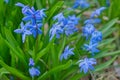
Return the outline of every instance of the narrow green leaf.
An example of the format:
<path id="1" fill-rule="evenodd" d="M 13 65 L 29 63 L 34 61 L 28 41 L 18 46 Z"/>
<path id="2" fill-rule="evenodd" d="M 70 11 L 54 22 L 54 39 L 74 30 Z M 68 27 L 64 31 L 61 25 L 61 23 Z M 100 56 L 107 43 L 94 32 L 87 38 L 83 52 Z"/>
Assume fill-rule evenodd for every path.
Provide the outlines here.
<path id="1" fill-rule="evenodd" d="M 109 56 L 120 54 L 120 50 L 116 51 L 107 53 L 98 54 L 93 57 L 95 58 L 100 58 L 104 57 Z"/>
<path id="2" fill-rule="evenodd" d="M 119 18 L 116 18 L 110 21 L 101 28 L 100 31 L 102 31 L 103 34 L 107 33 L 108 30 L 115 24 L 118 19 Z"/>
<path id="3" fill-rule="evenodd" d="M 72 61 L 70 59 L 66 64 L 58 66 L 54 68 L 47 72 L 46 72 L 37 79 L 40 80 L 46 80 L 46 78 L 50 75 L 55 73 L 66 69 L 70 67 L 72 63 Z"/>
<path id="4" fill-rule="evenodd" d="M 59 76 L 61 76 L 61 80 L 65 80 L 69 78 L 68 77 L 78 72 L 78 68 L 77 70 L 78 66 L 76 67 L 72 67 L 74 66 L 70 67 L 70 69 L 66 70 L 70 72 L 64 72 L 66 73 L 62 72 L 64 73 Z"/>
<path id="5" fill-rule="evenodd" d="M 60 57 L 60 56 L 64 49 L 66 42 L 66 37 L 64 35 L 62 42 L 62 43 L 59 49 L 58 56 L 58 60 Z"/>
<path id="6" fill-rule="evenodd" d="M 4 28 L 5 30 L 5 34 L 6 38 L 13 47 L 14 45 L 14 47 L 18 46 L 18 44 L 14 37 L 10 31 L 9 29 Z"/>
<path id="7" fill-rule="evenodd" d="M 105 38 L 110 35 L 118 29 L 115 27 L 114 28 L 110 28 L 103 36 L 103 38 Z"/>
<path id="8" fill-rule="evenodd" d="M 8 72 L 5 68 L 1 68 L 0 71 L 0 77 L 2 77 L 2 75 L 6 74 L 10 74 L 10 72 Z"/>
<path id="9" fill-rule="evenodd" d="M 15 52 L 18 57 L 19 57 L 22 62 L 24 62 L 24 63 L 27 67 L 27 61 L 26 63 L 25 58 L 26 57 L 22 56 L 23 55 L 19 53 L 9 42 L 5 40 L 5 42 L 8 46 L 14 53 L 13 54 L 14 55 L 16 54 L 14 54 Z"/>
<path id="10" fill-rule="evenodd" d="M 118 56 L 114 56 L 111 60 L 109 60 L 106 62 L 96 66 L 95 69 L 94 73 L 95 72 L 96 72 L 107 68 L 117 57 Z"/>
<path id="11" fill-rule="evenodd" d="M 115 40 L 115 38 L 111 38 L 109 39 L 104 40 L 100 43 L 102 44 L 99 44 L 99 47 L 106 46 L 104 45 L 109 44 Z"/>
<path id="12" fill-rule="evenodd" d="M 79 74 L 75 74 L 70 80 L 78 80 L 84 76 L 86 75 L 83 73 L 77 73 Z"/>
<path id="13" fill-rule="evenodd" d="M 4 68 L 12 74 L 18 77 L 23 80 L 30 80 L 30 78 L 22 74 L 21 72 L 14 68 L 10 67 L 1 60 L 0 61 L 0 65 L 4 67 Z"/>
<path id="14" fill-rule="evenodd" d="M 42 6 L 40 2 L 40 0 L 36 0 L 36 5 L 39 10 L 40 8 L 41 10 Z"/>
<path id="15" fill-rule="evenodd" d="M 51 43 L 50 43 L 47 45 L 48 46 L 44 48 L 44 49 L 37 53 L 37 55 L 35 59 L 35 61 L 36 63 L 39 59 L 40 58 L 47 53 L 50 47 Z"/>
<path id="16" fill-rule="evenodd" d="M 59 1 L 47 12 L 48 14 L 47 15 L 48 17 L 46 21 L 47 21 L 53 17 L 55 13 L 59 11 L 64 3 L 64 1 Z"/>
<path id="17" fill-rule="evenodd" d="M 0 78 L 0 80 L 11 80 L 6 76 L 8 75 L 2 75 Z"/>

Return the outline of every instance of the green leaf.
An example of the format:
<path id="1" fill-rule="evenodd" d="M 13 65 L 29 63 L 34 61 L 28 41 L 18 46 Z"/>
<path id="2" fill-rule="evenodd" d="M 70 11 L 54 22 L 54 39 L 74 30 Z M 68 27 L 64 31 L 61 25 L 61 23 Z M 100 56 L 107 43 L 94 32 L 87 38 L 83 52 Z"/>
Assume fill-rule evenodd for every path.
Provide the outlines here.
<path id="1" fill-rule="evenodd" d="M 42 7 L 40 0 L 36 0 L 36 5 L 38 9 L 41 9 Z"/>
<path id="2" fill-rule="evenodd" d="M 102 44 L 99 44 L 99 47 L 105 46 L 105 45 L 109 44 L 115 40 L 115 38 L 111 38 L 109 39 L 104 40 L 100 43 Z"/>
<path id="3" fill-rule="evenodd" d="M 70 78 L 74 76 L 71 76 L 71 75 L 75 74 L 76 75 L 75 73 L 77 73 L 79 70 L 77 69 L 78 68 L 78 66 L 76 66 L 74 67 L 74 66 L 71 66 L 69 69 L 67 69 L 67 71 L 63 72 L 63 74 L 60 75 L 61 76 L 61 80 L 66 80 L 67 78 L 69 80 Z M 79 73 L 78 74 L 79 74 Z M 71 76 L 71 77 L 70 76 Z M 69 78 L 69 79 L 68 78 Z"/>
<path id="4" fill-rule="evenodd" d="M 9 42 L 5 40 L 5 42 L 8 46 L 14 53 L 11 54 L 16 55 L 17 55 L 22 62 L 27 66 L 27 61 L 26 63 L 25 58 L 26 57 L 22 56 L 22 54 L 19 54 L 21 53 L 17 51 Z M 17 54 L 14 54 L 15 53 Z"/>
<path id="5" fill-rule="evenodd" d="M 0 78 L 0 80 L 11 80 L 6 76 L 8 75 L 2 75 Z"/>
<path id="6" fill-rule="evenodd" d="M 49 7 L 52 7 L 53 4 L 55 4 L 55 2 L 59 1 L 57 0 L 48 0 Z"/>
<path id="7" fill-rule="evenodd" d="M 39 59 L 40 58 L 47 53 L 51 45 L 51 41 L 47 46 L 48 47 L 46 47 L 39 52 L 37 54 L 35 60 L 36 63 Z"/>
<path id="8" fill-rule="evenodd" d="M 120 54 L 120 50 L 116 51 L 107 53 L 101 53 L 103 54 L 100 53 L 94 56 L 94 58 L 100 58 L 104 57 L 109 56 Z"/>
<path id="9" fill-rule="evenodd" d="M 46 80 L 46 78 L 50 75 L 55 73 L 66 69 L 70 67 L 72 63 L 72 61 L 70 59 L 66 64 L 62 65 L 60 65 L 54 68 L 49 71 L 46 72 L 37 79 L 40 80 Z"/>
<path id="10" fill-rule="evenodd" d="M 66 38 L 67 37 L 63 36 L 62 44 L 60 46 L 58 54 L 58 58 L 59 60 L 60 56 L 64 49 L 66 42 Z"/>
<path id="11" fill-rule="evenodd" d="M 118 18 L 116 18 L 110 21 L 102 27 L 101 26 L 100 32 L 101 30 L 103 34 L 106 34 L 111 27 L 117 22 Z"/>
<path id="12" fill-rule="evenodd" d="M 0 77 L 2 77 L 2 75 L 6 74 L 10 74 L 10 72 L 8 72 L 5 68 L 1 68 L 0 71 Z"/>
<path id="13" fill-rule="evenodd" d="M 110 28 L 103 36 L 103 38 L 105 38 L 110 35 L 118 29 L 115 27 L 114 28 Z"/>
<path id="14" fill-rule="evenodd" d="M 95 69 L 94 73 L 95 72 L 96 72 L 107 68 L 117 57 L 118 56 L 114 56 L 111 60 L 109 60 L 106 62 L 96 66 Z"/>
<path id="15" fill-rule="evenodd" d="M 2 66 L 8 71 L 12 74 L 18 77 L 23 80 L 30 80 L 30 78 L 26 76 L 16 69 L 11 67 L 10 67 L 1 60 L 0 61 L 0 65 Z"/>
<path id="16" fill-rule="evenodd" d="M 21 60 L 27 66 L 27 62 L 25 61 L 26 58 L 25 58 L 25 56 L 23 52 L 19 46 L 13 35 L 12 35 L 12 33 L 10 32 L 10 30 L 7 29 L 5 29 L 6 40 L 5 39 L 3 39 L 7 45 L 10 48 L 10 50 L 12 50 L 14 53 L 12 53 L 13 55 L 17 55 L 17 57 L 19 57 L 19 60 Z M 14 53 L 15 53 L 15 54 Z"/>
<path id="17" fill-rule="evenodd" d="M 83 73 L 77 73 L 79 74 L 75 74 L 70 80 L 78 80 L 84 76 L 86 75 Z"/>
<path id="18" fill-rule="evenodd" d="M 49 19 L 53 19 L 52 18 L 56 12 L 58 12 L 60 10 L 64 3 L 64 1 L 58 1 L 47 13 L 47 17 L 48 17 L 46 21 L 46 23 Z"/>

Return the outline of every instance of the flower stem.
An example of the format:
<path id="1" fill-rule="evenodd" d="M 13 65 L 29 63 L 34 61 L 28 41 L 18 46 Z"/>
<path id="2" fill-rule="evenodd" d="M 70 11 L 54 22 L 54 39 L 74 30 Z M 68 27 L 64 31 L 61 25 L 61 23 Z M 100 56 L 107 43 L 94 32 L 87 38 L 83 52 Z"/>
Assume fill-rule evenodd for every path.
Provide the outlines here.
<path id="1" fill-rule="evenodd" d="M 32 80 L 34 80 L 34 77 L 32 77 Z"/>
<path id="2" fill-rule="evenodd" d="M 95 80 L 95 78 L 92 72 L 89 70 L 90 74 L 92 78 L 92 80 Z"/>

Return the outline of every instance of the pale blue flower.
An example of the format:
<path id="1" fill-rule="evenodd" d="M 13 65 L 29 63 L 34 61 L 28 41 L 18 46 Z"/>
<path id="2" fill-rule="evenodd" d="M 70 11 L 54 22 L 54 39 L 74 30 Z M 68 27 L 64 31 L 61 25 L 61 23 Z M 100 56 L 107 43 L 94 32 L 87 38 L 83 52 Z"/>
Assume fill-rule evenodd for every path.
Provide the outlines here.
<path id="1" fill-rule="evenodd" d="M 10 1 L 11 0 L 4 0 L 4 2 L 8 4 Z"/>
<path id="2" fill-rule="evenodd" d="M 91 52 L 93 56 L 95 54 L 93 53 L 98 53 L 100 51 L 97 49 L 98 43 L 94 43 L 90 42 L 89 44 L 84 44 L 84 45 L 83 49 L 90 52 L 90 54 Z"/>
<path id="3" fill-rule="evenodd" d="M 92 65 L 96 65 L 97 61 L 96 63 L 96 59 L 92 58 L 84 58 L 83 60 L 79 60 L 78 62 L 79 64 L 80 72 L 82 72 L 82 70 L 85 74 L 90 70 L 94 70 L 94 66 Z"/>
<path id="4" fill-rule="evenodd" d="M 26 28 L 30 25 L 28 24 L 24 25 L 24 23 L 22 21 L 20 25 L 21 27 L 21 29 L 18 29 L 14 30 L 15 33 L 22 34 L 22 38 L 23 44 L 25 42 L 25 38 L 27 35 L 31 35 L 32 34 L 31 31 Z"/>
<path id="5" fill-rule="evenodd" d="M 24 8 L 22 7 L 25 7 L 25 5 L 19 2 L 14 5 Z"/>
<path id="6" fill-rule="evenodd" d="M 61 26 L 63 26 L 61 24 L 57 23 L 55 24 L 54 24 L 50 30 L 49 34 L 50 38 L 51 41 L 52 39 L 56 34 L 56 38 L 60 38 L 60 36 L 63 32 L 63 30 Z"/>
<path id="7" fill-rule="evenodd" d="M 74 32 L 77 32 L 78 30 L 77 26 L 76 28 L 75 25 L 72 23 L 68 23 L 70 24 L 65 25 L 63 28 L 66 35 L 67 36 L 74 34 Z"/>
<path id="8" fill-rule="evenodd" d="M 95 30 L 94 25 L 90 24 L 86 24 L 82 29 L 82 32 L 83 36 L 87 37 L 85 38 L 88 39 L 90 37 Z"/>
<path id="9" fill-rule="evenodd" d="M 98 17 L 101 13 L 102 11 L 106 9 L 106 7 L 102 7 L 98 9 L 96 9 L 93 13 L 92 11 L 91 18 Z"/>
<path id="10" fill-rule="evenodd" d="M 73 8 L 76 8 L 80 6 L 82 8 L 88 8 L 90 6 L 88 2 L 86 1 L 88 0 L 76 0 L 74 4 Z"/>
<path id="11" fill-rule="evenodd" d="M 74 51 L 73 53 L 74 48 L 69 48 L 69 46 L 67 46 L 62 54 L 61 54 L 60 58 L 61 62 L 64 58 L 65 60 L 68 59 L 69 56 L 74 55 Z"/>
<path id="12" fill-rule="evenodd" d="M 30 77 L 39 76 L 40 75 L 40 71 L 36 68 L 33 67 L 29 69 L 29 74 L 32 76 Z"/>
<path id="13" fill-rule="evenodd" d="M 97 24 L 101 22 L 101 19 L 97 18 L 91 18 L 86 20 L 85 20 L 84 24 Z"/>
<path id="14" fill-rule="evenodd" d="M 101 41 L 102 41 L 102 33 L 101 32 L 96 30 L 96 32 L 95 30 L 92 34 L 91 41 L 93 43 L 97 43 Z"/>
<path id="15" fill-rule="evenodd" d="M 66 23 L 66 19 L 63 14 L 62 12 L 53 17 L 53 20 L 58 20 L 59 23 L 64 22 L 62 23 Z"/>
<path id="16" fill-rule="evenodd" d="M 39 34 L 42 34 L 42 30 L 40 28 L 42 27 L 42 23 L 37 24 L 29 25 L 29 28 L 35 38 L 37 38 L 35 37 Z"/>
<path id="17" fill-rule="evenodd" d="M 71 24 L 77 25 L 79 22 L 80 18 L 78 18 L 74 15 L 70 16 L 68 16 L 68 23 L 73 23 Z"/>
<path id="18" fill-rule="evenodd" d="M 47 9 L 42 9 L 38 12 L 41 12 L 39 13 L 42 19 L 45 17 L 47 17 L 44 11 Z"/>
<path id="19" fill-rule="evenodd" d="M 75 26 L 78 24 L 79 18 L 78 19 L 75 15 L 69 16 L 66 18 L 64 17 L 63 13 L 60 13 L 57 15 L 52 19 L 57 20 L 58 20 L 52 27 L 50 30 L 49 37 L 50 35 L 50 41 L 56 34 L 56 38 L 60 38 L 60 36 L 61 34 L 65 34 L 67 36 L 74 34 L 73 33 L 78 31 L 78 28 Z"/>
<path id="20" fill-rule="evenodd" d="M 17 6 L 22 8 L 22 13 L 25 15 L 29 15 L 28 9 L 29 11 L 30 8 L 27 4 L 25 7 L 25 5 L 19 2 L 15 4 Z"/>
<path id="21" fill-rule="evenodd" d="M 40 15 L 40 11 L 38 9 L 36 12 L 33 6 L 30 10 L 29 8 L 25 14 L 25 17 L 21 20 L 26 21 L 31 21 L 33 23 L 31 24 L 36 24 L 38 20 L 40 23 L 42 20 L 41 16 Z"/>
<path id="22" fill-rule="evenodd" d="M 29 60 L 29 66 L 34 66 L 35 64 L 33 59 L 31 57 Z"/>

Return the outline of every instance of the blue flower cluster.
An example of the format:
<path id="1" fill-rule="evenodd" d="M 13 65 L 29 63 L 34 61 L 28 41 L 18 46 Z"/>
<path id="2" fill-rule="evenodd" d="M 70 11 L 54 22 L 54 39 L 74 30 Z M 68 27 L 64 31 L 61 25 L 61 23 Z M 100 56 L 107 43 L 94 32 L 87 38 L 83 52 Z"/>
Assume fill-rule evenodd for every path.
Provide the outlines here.
<path id="1" fill-rule="evenodd" d="M 55 36 L 57 37 L 55 38 L 60 38 L 61 33 L 62 34 L 65 34 L 67 36 L 72 35 L 70 34 L 74 34 L 73 33 L 78 31 L 78 28 L 75 26 L 78 24 L 79 20 L 80 19 L 75 16 L 76 15 L 68 16 L 66 19 L 65 16 L 62 14 L 64 13 L 60 13 L 53 18 L 56 22 L 57 21 L 52 27 L 50 30 L 49 34 L 50 38 L 50 40 Z"/>
<path id="2" fill-rule="evenodd" d="M 96 10 L 91 14 L 90 19 L 85 20 L 84 25 L 85 23 L 85 25 L 82 30 L 83 34 L 83 36 L 87 39 L 85 40 L 90 40 L 89 44 L 84 44 L 84 45 L 83 49 L 90 52 L 93 56 L 95 54 L 93 53 L 98 53 L 99 51 L 97 48 L 97 47 L 99 43 L 102 39 L 102 33 L 99 31 L 95 29 L 94 24 L 97 24 L 101 22 L 102 21 L 98 18 L 97 18 L 104 9 L 107 9 L 104 7 L 102 7 Z M 96 59 L 92 58 L 83 58 L 85 59 L 81 60 L 78 61 L 81 73 L 82 71 L 86 74 L 89 70 L 94 70 L 93 64 L 94 66 L 96 63 Z"/>
<path id="3" fill-rule="evenodd" d="M 29 71 L 29 75 L 30 73 L 31 77 L 38 76 L 40 75 L 40 71 L 36 68 L 34 66 L 35 64 L 33 59 L 31 57 L 29 60 L 29 68 L 30 66 Z"/>
<path id="4" fill-rule="evenodd" d="M 88 0 L 76 0 L 73 6 L 73 8 L 78 8 L 80 5 L 80 8 L 88 8 L 90 6 L 88 2 L 86 1 Z"/>
<path id="5" fill-rule="evenodd" d="M 74 51 L 73 53 L 74 48 L 69 48 L 69 46 L 67 46 L 62 54 L 61 54 L 60 58 L 61 62 L 64 58 L 65 60 L 68 59 L 69 56 L 74 55 Z"/>
<path id="6" fill-rule="evenodd" d="M 88 51 L 94 55 L 94 53 L 100 52 L 99 51 L 97 48 L 98 44 L 102 39 L 102 33 L 99 31 L 95 29 L 94 24 L 97 24 L 101 22 L 102 21 L 98 18 L 94 18 L 97 17 L 98 17 L 103 10 L 107 8 L 103 7 L 102 7 L 98 9 L 93 12 L 92 13 L 90 17 L 90 19 L 85 20 L 84 25 L 85 23 L 85 25 L 82 30 L 83 34 L 83 36 L 85 36 L 87 40 L 90 39 L 90 40 L 89 44 L 84 44 L 84 50 Z"/>
<path id="7" fill-rule="evenodd" d="M 46 17 L 45 12 L 44 14 L 45 9 L 39 10 L 35 10 L 34 7 L 29 7 L 27 4 L 27 6 L 21 3 L 17 3 L 16 6 L 22 7 L 22 12 L 24 15 L 23 20 L 22 18 L 23 21 L 22 21 L 20 26 L 22 27 L 19 29 L 14 30 L 15 34 L 16 33 L 22 34 L 22 40 L 24 44 L 25 40 L 25 39 L 27 35 L 32 35 L 36 38 L 38 34 L 42 34 L 41 26 L 42 27 L 43 26 L 42 22 L 45 17 Z M 24 26 L 24 21 L 26 24 Z"/>

